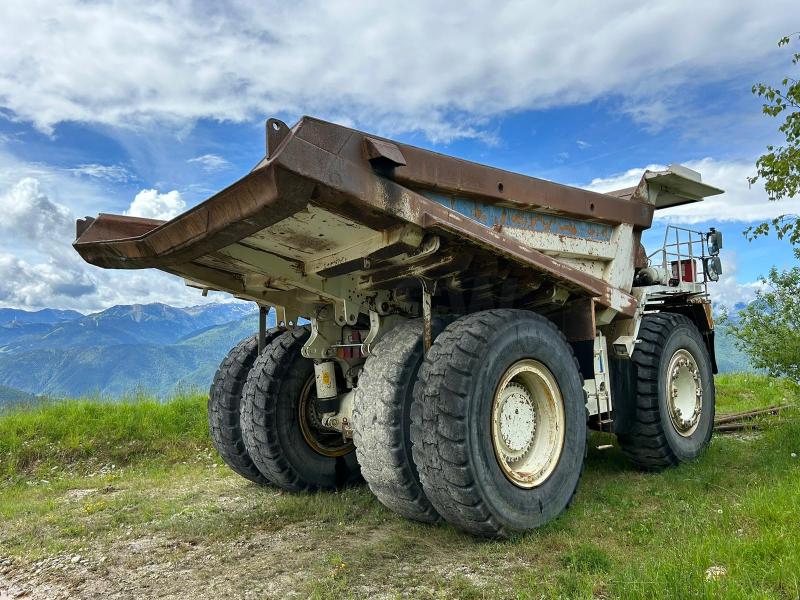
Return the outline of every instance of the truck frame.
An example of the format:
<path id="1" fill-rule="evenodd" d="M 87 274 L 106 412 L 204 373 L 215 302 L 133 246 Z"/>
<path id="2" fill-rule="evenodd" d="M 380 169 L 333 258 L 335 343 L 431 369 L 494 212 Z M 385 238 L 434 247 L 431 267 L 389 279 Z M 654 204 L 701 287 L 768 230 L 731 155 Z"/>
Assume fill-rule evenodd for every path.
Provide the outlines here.
<path id="1" fill-rule="evenodd" d="M 706 284 L 720 275 L 721 234 L 667 226 L 664 245 L 648 256 L 641 242 L 642 232 L 651 226 L 655 210 L 697 201 L 723 191 L 702 182 L 700 174 L 679 165 L 644 174 L 635 188 L 599 193 L 476 164 L 305 116 L 293 128 L 276 119 L 267 120 L 267 154 L 244 178 L 168 222 L 107 214 L 78 220 L 74 247 L 89 264 L 115 269 L 155 268 L 184 278 L 190 287 L 226 292 L 259 305 L 259 331 L 233 348 L 214 377 L 208 402 L 212 440 L 226 463 L 249 480 L 294 491 L 334 489 L 364 478 L 382 504 L 409 518 L 432 523 L 444 519 L 473 534 L 494 537 L 532 529 L 559 515 L 571 502 L 582 472 L 589 428 L 610 431 L 638 467 L 656 470 L 697 457 L 710 440 L 714 414 L 714 327 Z M 276 328 L 266 329 L 267 309 L 275 310 Z"/>

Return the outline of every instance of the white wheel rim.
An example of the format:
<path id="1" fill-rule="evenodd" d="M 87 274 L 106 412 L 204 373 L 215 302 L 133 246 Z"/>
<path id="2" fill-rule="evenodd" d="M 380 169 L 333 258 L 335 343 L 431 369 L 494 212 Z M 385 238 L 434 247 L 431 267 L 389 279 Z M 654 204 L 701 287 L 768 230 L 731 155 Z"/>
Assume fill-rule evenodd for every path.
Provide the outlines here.
<path id="1" fill-rule="evenodd" d="M 665 391 L 669 415 L 674 428 L 682 436 L 687 437 L 694 433 L 699 424 L 701 414 L 703 390 L 698 366 L 693 356 L 686 349 L 679 349 L 673 355 L 668 364 Z"/>
<path id="2" fill-rule="evenodd" d="M 554 377 L 548 368 L 540 362 L 530 359 L 525 359 L 514 364 L 506 372 L 502 378 L 493 399 L 491 428 L 493 446 L 496 458 L 506 477 L 518 487 L 531 488 L 539 486 L 551 475 L 557 464 L 563 448 L 565 429 L 565 416 L 563 399 Z"/>

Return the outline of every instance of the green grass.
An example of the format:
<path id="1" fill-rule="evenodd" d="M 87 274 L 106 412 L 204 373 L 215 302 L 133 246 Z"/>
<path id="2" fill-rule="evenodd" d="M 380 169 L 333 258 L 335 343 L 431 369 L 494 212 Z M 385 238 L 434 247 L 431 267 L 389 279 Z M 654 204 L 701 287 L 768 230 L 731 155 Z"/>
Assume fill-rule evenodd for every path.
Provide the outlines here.
<path id="1" fill-rule="evenodd" d="M 596 446 L 614 441 L 610 435 L 593 435 L 586 468 L 575 503 L 561 518 L 527 535 L 504 541 L 478 541 L 446 525 L 431 527 L 404 521 L 383 508 L 363 485 L 337 493 L 294 495 L 252 485 L 223 467 L 208 445 L 203 397 L 186 397 L 164 404 L 146 401 L 118 404 L 80 402 L 45 405 L 0 417 L 0 558 L 11 557 L 20 565 L 38 565 L 41 560 L 78 553 L 90 558 L 91 577 L 64 569 L 39 575 L 49 580 L 73 582 L 79 591 L 95 580 L 110 582 L 141 596 L 281 597 L 292 591 L 311 598 L 384 597 L 459 598 L 798 598 L 800 594 L 800 457 L 800 412 L 797 408 L 758 420 L 761 432 L 715 437 L 702 459 L 656 475 L 633 470 L 617 448 L 600 451 Z M 718 414 L 799 400 L 793 386 L 753 374 L 718 377 Z M 714 581 L 706 581 L 706 571 L 716 565 L 727 572 Z M 161 571 L 157 592 L 149 587 Z"/>
<path id="2" fill-rule="evenodd" d="M 46 402 L 28 406 L 0 416 L 0 479 L 35 475 L 45 475 L 53 468 L 67 467 L 85 471 L 99 464 L 121 466 L 142 461 L 174 463 L 194 454 L 199 448 L 208 448 L 208 430 L 205 413 L 206 398 L 199 396 L 182 396 L 164 404 L 150 398 L 116 403 L 107 403 L 94 400 L 81 400 Z"/>

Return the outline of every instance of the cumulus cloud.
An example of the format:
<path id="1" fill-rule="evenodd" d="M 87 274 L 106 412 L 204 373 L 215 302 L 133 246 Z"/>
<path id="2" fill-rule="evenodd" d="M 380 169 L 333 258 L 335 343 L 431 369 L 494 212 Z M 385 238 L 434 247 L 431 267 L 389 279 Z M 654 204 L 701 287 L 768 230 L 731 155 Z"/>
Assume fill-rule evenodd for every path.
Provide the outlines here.
<path id="1" fill-rule="evenodd" d="M 137 194 L 131 204 L 128 210 L 124 211 L 124 215 L 164 220 L 168 220 L 185 210 L 186 204 L 179 191 L 175 190 L 165 193 L 161 193 L 154 189 L 144 189 Z"/>
<path id="2" fill-rule="evenodd" d="M 120 304 L 161 302 L 179 306 L 189 306 L 211 301 L 225 301 L 232 297 L 219 294 L 204 299 L 197 290 L 185 286 L 182 279 L 153 270 L 139 271 L 124 271 L 103 270 L 85 263 L 67 243 L 61 243 L 28 260 L 23 260 L 13 255 L 0 252 L 0 306 L 8 306 L 35 310 L 46 307 L 55 307 L 90 312 Z"/>
<path id="3" fill-rule="evenodd" d="M 7 235 L 17 234 L 34 241 L 45 239 L 60 238 L 67 237 L 72 228 L 73 221 L 68 209 L 61 205 L 50 200 L 42 190 L 38 180 L 29 177 L 21 180 L 4 193 L 0 194 L 0 229 Z"/>
<path id="4" fill-rule="evenodd" d="M 140 271 L 119 271 L 99 269 L 84 262 L 71 246 L 74 234 L 74 216 L 68 208 L 52 199 L 48 182 L 61 182 L 58 174 L 52 175 L 43 166 L 29 166 L 20 171 L 41 173 L 43 178 L 26 177 L 8 185 L 0 176 L 0 248 L 0 305 L 31 309 L 47 307 L 69 308 L 87 312 L 103 309 L 115 304 L 162 302 L 182 306 L 194 305 L 213 300 L 202 298 L 197 290 L 186 288 L 182 279 L 152 270 Z M 145 189 L 157 198 L 166 197 L 162 209 L 167 210 L 171 205 L 182 209 L 180 197 L 176 191 L 164 195 Z M 214 301 L 226 300 L 228 295 L 215 295 Z M 158 206 L 157 200 L 149 206 Z"/>
<path id="5" fill-rule="evenodd" d="M 718 281 L 709 285 L 708 290 L 712 301 L 716 307 L 734 308 L 738 304 L 745 304 L 750 302 L 754 299 L 756 291 L 762 288 L 763 284 L 759 281 L 745 282 L 740 282 L 738 276 L 739 272 L 736 253 L 731 250 L 725 250 L 723 264 L 723 273 Z"/>
<path id="6" fill-rule="evenodd" d="M 49 257 L 41 262 L 31 263 L 19 259 L 9 254 L 0 254 L 0 304 L 25 307 L 38 306 L 48 306 L 67 307 L 73 305 L 76 299 L 96 293 L 98 284 L 78 265 L 68 256 L 63 255 L 61 260 L 54 256 Z"/>
<path id="7" fill-rule="evenodd" d="M 710 197 L 701 202 L 657 211 L 656 219 L 667 219 L 671 222 L 692 224 L 711 220 L 720 221 L 752 222 L 773 218 L 786 213 L 796 214 L 800 213 L 800 198 L 776 202 L 769 201 L 762 185 L 758 184 L 750 186 L 746 178 L 754 173 L 754 161 L 722 161 L 708 158 L 683 163 L 688 167 L 700 173 L 704 182 L 725 190 L 724 194 Z M 632 168 L 624 172 L 592 180 L 585 188 L 601 192 L 623 189 L 637 185 L 646 170 L 656 171 L 667 169 L 666 165 L 653 164 L 645 166 Z"/>
<path id="8" fill-rule="evenodd" d="M 543 4 L 520 0 L 500 4 L 486 0 L 459 5 L 413 0 L 403 3 L 355 3 L 345 0 L 251 3 L 240 1 L 225 3 L 173 2 L 156 4 L 33 0 L 8 0 L 0 30 L 0 104 L 46 132 L 62 120 L 134 126 L 155 121 L 183 126 L 202 118 L 242 121 L 277 113 L 297 115 L 305 112 L 330 117 L 345 115 L 355 123 L 385 132 L 423 131 L 433 140 L 487 136 L 481 124 L 487 118 L 514 111 L 586 102 L 605 97 L 623 100 L 620 107 L 641 122 L 662 122 L 675 116 L 667 102 L 678 88 L 726 78 L 761 65 L 796 8 L 796 0 L 694 2 L 689 0 L 655 3 L 620 0 L 593 4 L 576 0 Z M 669 36 L 652 35 L 656 28 Z"/>
<path id="9" fill-rule="evenodd" d="M 187 163 L 194 163 L 200 165 L 204 170 L 212 172 L 222 170 L 230 166 L 230 163 L 224 158 L 215 154 L 205 154 L 188 160 Z"/>

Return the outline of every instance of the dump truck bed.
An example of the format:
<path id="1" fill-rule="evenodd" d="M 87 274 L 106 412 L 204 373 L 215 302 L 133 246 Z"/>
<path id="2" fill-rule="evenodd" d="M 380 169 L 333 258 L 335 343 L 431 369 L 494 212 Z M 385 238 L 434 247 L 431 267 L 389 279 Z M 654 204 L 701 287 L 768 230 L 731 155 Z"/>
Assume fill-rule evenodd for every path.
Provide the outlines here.
<path id="1" fill-rule="evenodd" d="M 638 188 L 603 194 L 497 169 L 414 147 L 306 116 L 291 128 L 276 119 L 267 121 L 267 155 L 249 174 L 204 202 L 167 222 L 107 214 L 78 221 L 75 248 L 87 262 L 106 268 L 155 268 L 184 277 L 198 287 L 224 291 L 265 304 L 293 307 L 297 315 L 309 317 L 317 305 L 343 298 L 357 307 L 374 301 L 377 292 L 414 300 L 419 279 L 439 282 L 436 291 L 444 301 L 463 301 L 466 294 L 472 306 L 502 302 L 525 308 L 563 302 L 568 298 L 590 298 L 619 315 L 632 315 L 638 306 L 630 285 L 634 268 L 645 260 L 640 241 L 641 231 L 651 226 L 655 208 L 692 201 L 719 192 L 690 174 L 670 171 L 662 184 L 655 173 L 644 177 Z"/>

